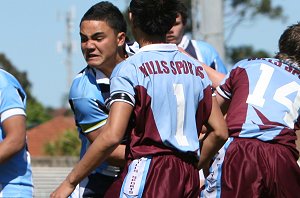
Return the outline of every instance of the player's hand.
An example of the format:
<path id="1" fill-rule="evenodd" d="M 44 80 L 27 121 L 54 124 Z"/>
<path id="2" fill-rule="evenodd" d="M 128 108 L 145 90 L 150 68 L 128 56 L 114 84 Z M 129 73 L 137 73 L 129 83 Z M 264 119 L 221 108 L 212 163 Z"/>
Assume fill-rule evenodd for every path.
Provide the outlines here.
<path id="1" fill-rule="evenodd" d="M 56 190 L 51 193 L 50 198 L 68 198 L 70 194 L 74 191 L 75 187 L 75 186 L 71 184 L 66 180 L 64 180 L 60 185 L 60 186 L 56 188 Z"/>

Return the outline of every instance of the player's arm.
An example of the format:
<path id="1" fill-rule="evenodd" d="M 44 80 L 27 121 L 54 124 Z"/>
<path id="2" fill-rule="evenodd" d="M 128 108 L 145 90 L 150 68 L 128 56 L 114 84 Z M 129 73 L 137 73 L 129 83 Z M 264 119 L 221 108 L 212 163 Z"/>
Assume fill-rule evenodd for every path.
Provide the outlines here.
<path id="1" fill-rule="evenodd" d="M 208 75 L 209 78 L 212 82 L 212 87 L 215 88 L 220 85 L 221 82 L 225 76 L 226 75 L 222 73 L 215 70 L 209 66 L 205 65 L 207 64 L 202 63 L 198 60 L 194 58 L 182 48 L 180 47 L 178 47 L 179 51 L 180 51 L 191 57 L 197 61 L 201 64 Z"/>
<path id="2" fill-rule="evenodd" d="M 225 79 L 225 74 L 219 72 L 215 70 L 203 63 L 202 64 L 202 65 L 206 72 L 209 78 L 212 82 L 212 87 L 215 89 L 220 85 L 223 79 L 224 77 Z M 206 126 L 203 125 L 201 133 L 200 132 L 199 140 L 201 140 L 204 136 L 207 131 L 207 130 Z M 227 110 L 227 108 L 226 108 L 225 107 L 224 111 L 221 109 L 224 114 L 226 114 L 223 112 Z M 220 101 L 221 103 L 221 98 Z M 219 103 L 219 100 L 218 101 Z"/>
<path id="3" fill-rule="evenodd" d="M 216 99 L 215 97 L 212 97 L 212 108 L 211 113 L 208 119 L 207 129 L 208 128 L 210 129 L 203 140 L 201 141 L 202 145 L 201 153 L 198 165 L 199 170 L 200 169 L 208 165 L 208 164 L 215 154 L 216 154 L 226 141 L 228 137 L 228 131 L 226 123 L 220 109 Z"/>
<path id="4" fill-rule="evenodd" d="M 220 93 L 221 91 L 220 92 L 220 87 L 217 87 L 216 92 L 215 90 L 216 98 L 216 99 L 220 107 L 223 114 L 224 115 L 226 115 L 228 108 L 230 104 L 230 99 L 227 99 L 223 97 Z"/>
<path id="5" fill-rule="evenodd" d="M 101 129 L 105 123 L 107 118 L 107 110 L 104 104 L 103 105 L 100 101 L 95 103 L 95 100 L 88 98 L 78 98 L 70 101 L 71 106 L 77 121 L 77 124 L 80 128 L 83 134 L 89 141 L 91 143 L 95 140 L 101 131 Z M 125 145 L 119 145 L 108 158 L 107 161 L 110 165 L 122 167 L 125 165 Z M 75 90 L 78 92 L 72 92 L 76 96 L 71 96 L 75 99 L 79 91 Z"/>
<path id="6" fill-rule="evenodd" d="M 71 194 L 77 184 L 93 170 L 108 157 L 119 144 L 123 138 L 133 109 L 133 106 L 127 103 L 123 102 L 114 102 L 111 106 L 111 108 L 108 119 L 105 125 L 101 127 L 101 131 L 89 148 L 81 160 L 80 160 L 67 177 L 55 191 L 51 195 L 52 198 L 56 198 L 67 197 Z"/>
<path id="7" fill-rule="evenodd" d="M 5 162 L 11 158 L 25 146 L 26 140 L 26 119 L 24 115 L 14 115 L 7 118 L 2 122 L 3 132 L 5 133 L 5 137 L 3 141 L 1 142 L 0 143 L 0 164 L 4 163 Z M 23 112 L 22 108 L 19 110 Z"/>
<path id="8" fill-rule="evenodd" d="M 298 140 L 300 140 L 300 130 L 298 130 L 300 129 L 296 130 L 296 135 Z M 299 150 L 300 146 L 300 141 L 296 141 L 296 147 L 298 150 L 298 152 L 300 152 L 300 148 Z M 300 156 L 298 160 L 299 162 L 300 158 Z M 299 163 L 299 165 L 300 165 L 300 164 Z"/>
<path id="9" fill-rule="evenodd" d="M 109 156 L 106 161 L 111 165 L 115 166 L 124 167 L 125 163 L 125 148 L 126 146 L 122 144 L 120 144 Z M 100 133 L 102 127 L 99 128 L 91 132 L 86 134 L 86 136 L 90 142 L 91 143 L 95 140 Z"/>
<path id="10" fill-rule="evenodd" d="M 218 87 L 223 79 L 224 79 L 225 76 L 226 75 L 215 70 L 203 63 L 202 64 L 202 65 L 207 74 L 209 78 L 212 82 L 212 87 L 214 88 Z"/>

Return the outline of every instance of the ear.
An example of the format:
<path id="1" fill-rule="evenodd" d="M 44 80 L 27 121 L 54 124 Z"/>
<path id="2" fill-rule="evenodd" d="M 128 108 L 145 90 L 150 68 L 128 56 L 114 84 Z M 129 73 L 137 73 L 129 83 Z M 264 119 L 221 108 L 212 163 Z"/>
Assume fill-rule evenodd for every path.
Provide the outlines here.
<path id="1" fill-rule="evenodd" d="M 124 46 L 126 38 L 126 34 L 123 32 L 119 32 L 117 36 L 118 42 L 117 40 L 118 44 L 118 47 L 120 47 Z"/>

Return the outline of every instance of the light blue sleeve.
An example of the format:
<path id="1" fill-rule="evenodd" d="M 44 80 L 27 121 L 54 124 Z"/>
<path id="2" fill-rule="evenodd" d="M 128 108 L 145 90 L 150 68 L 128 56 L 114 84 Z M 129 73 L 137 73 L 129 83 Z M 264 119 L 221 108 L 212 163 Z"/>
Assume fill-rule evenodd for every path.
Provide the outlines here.
<path id="1" fill-rule="evenodd" d="M 7 86 L 9 87 L 1 88 L 0 91 L 0 113 L 2 113 L 7 110 L 14 108 L 20 108 L 24 110 L 25 112 L 25 106 L 20 95 L 19 95 L 18 91 L 15 87 L 11 86 Z"/>
<path id="2" fill-rule="evenodd" d="M 137 74 L 137 72 L 134 66 L 130 61 L 126 60 L 116 66 L 111 76 L 111 80 L 110 93 L 111 97 L 115 94 L 120 93 L 124 93 L 129 97 L 132 99 L 133 103 L 130 104 L 134 106 L 134 99 L 133 99 L 135 95 L 135 86 L 138 85 Z M 124 100 L 125 103 L 128 100 Z M 130 58 L 127 59 L 131 59 L 131 56 Z"/>
<path id="3" fill-rule="evenodd" d="M 218 53 L 213 46 L 206 42 L 200 41 L 196 41 L 197 46 L 194 46 L 196 51 L 200 52 L 204 61 L 204 63 L 211 67 L 215 68 L 216 70 L 217 71 L 224 74 L 227 74 L 227 69 L 225 65 L 221 59 Z"/>
<path id="4" fill-rule="evenodd" d="M 14 108 L 20 108 L 24 110 L 25 112 L 26 106 L 26 95 L 23 89 L 16 79 L 11 75 L 6 72 L 1 72 L 0 75 L 0 114 L 7 110 Z"/>
<path id="5" fill-rule="evenodd" d="M 88 133 L 102 126 L 106 123 L 107 115 L 107 113 L 106 113 L 100 109 L 98 103 L 99 103 L 96 99 L 86 98 L 78 98 L 72 100 L 73 109 L 75 117 L 76 122 L 82 133 Z"/>
<path id="6" fill-rule="evenodd" d="M 108 116 L 106 111 L 103 98 L 101 94 L 101 91 L 97 84 L 95 80 L 91 79 L 91 76 L 83 75 L 83 76 L 75 79 L 72 84 L 69 96 L 69 101 L 72 109 L 74 113 L 76 123 L 79 128 L 81 132 L 86 133 L 90 132 L 104 125 Z"/>

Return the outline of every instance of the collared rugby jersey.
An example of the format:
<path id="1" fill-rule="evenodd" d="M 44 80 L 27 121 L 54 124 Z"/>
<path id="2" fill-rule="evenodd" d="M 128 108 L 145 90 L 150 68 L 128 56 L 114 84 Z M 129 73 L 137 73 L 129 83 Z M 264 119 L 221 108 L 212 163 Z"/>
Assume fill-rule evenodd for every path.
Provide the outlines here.
<path id="1" fill-rule="evenodd" d="M 276 142 L 288 146 L 297 154 L 295 143 L 296 138 L 295 130 L 299 129 L 300 93 L 300 81 L 299 77 L 300 71 L 296 68 L 286 64 L 277 59 L 257 59 L 253 60 L 249 59 L 240 61 L 236 64 L 217 89 L 218 93 L 231 101 L 226 118 L 229 131 L 231 137 L 252 138 L 256 138 L 262 141 Z"/>
<path id="2" fill-rule="evenodd" d="M 25 147 L 10 159 L 4 163 L 0 164 L 0 197 L 33 197 L 33 189 L 32 172 L 30 162 L 30 156 L 27 150 L 27 147 Z M 16 78 L 4 70 L 0 69 L 0 113 L 1 117 L 0 130 L 0 143 L 4 140 L 6 135 L 2 125 L 3 121 L 8 118 L 15 115 L 25 115 L 26 103 L 26 94 Z"/>
<path id="3" fill-rule="evenodd" d="M 177 152 L 182 153 L 190 153 L 198 157 L 199 153 L 199 143 L 198 136 L 203 124 L 207 121 L 210 115 L 212 103 L 212 97 L 211 82 L 204 70 L 198 61 L 179 51 L 175 44 L 154 44 L 143 47 L 134 55 L 117 65 L 111 76 L 111 97 L 108 106 L 112 104 L 116 101 L 121 101 L 126 102 L 134 106 L 133 119 L 128 128 L 130 141 L 129 152 L 129 158 L 137 159 L 143 156 L 164 154 Z"/>
<path id="4" fill-rule="evenodd" d="M 88 139 L 83 135 L 99 128 L 105 124 L 108 116 L 108 112 L 104 104 L 105 99 L 109 96 L 109 79 L 99 70 L 87 66 L 87 67 L 78 74 L 74 79 L 70 90 L 69 97 L 69 101 L 72 109 L 74 113 L 75 119 L 76 124 L 80 133 L 79 136 L 82 142 L 82 145 L 80 157 L 82 158 L 90 144 Z M 110 166 L 106 163 L 102 163 L 96 170 L 98 172 L 105 175 L 115 177 L 117 176 L 120 170 L 118 167 L 114 167 Z"/>

